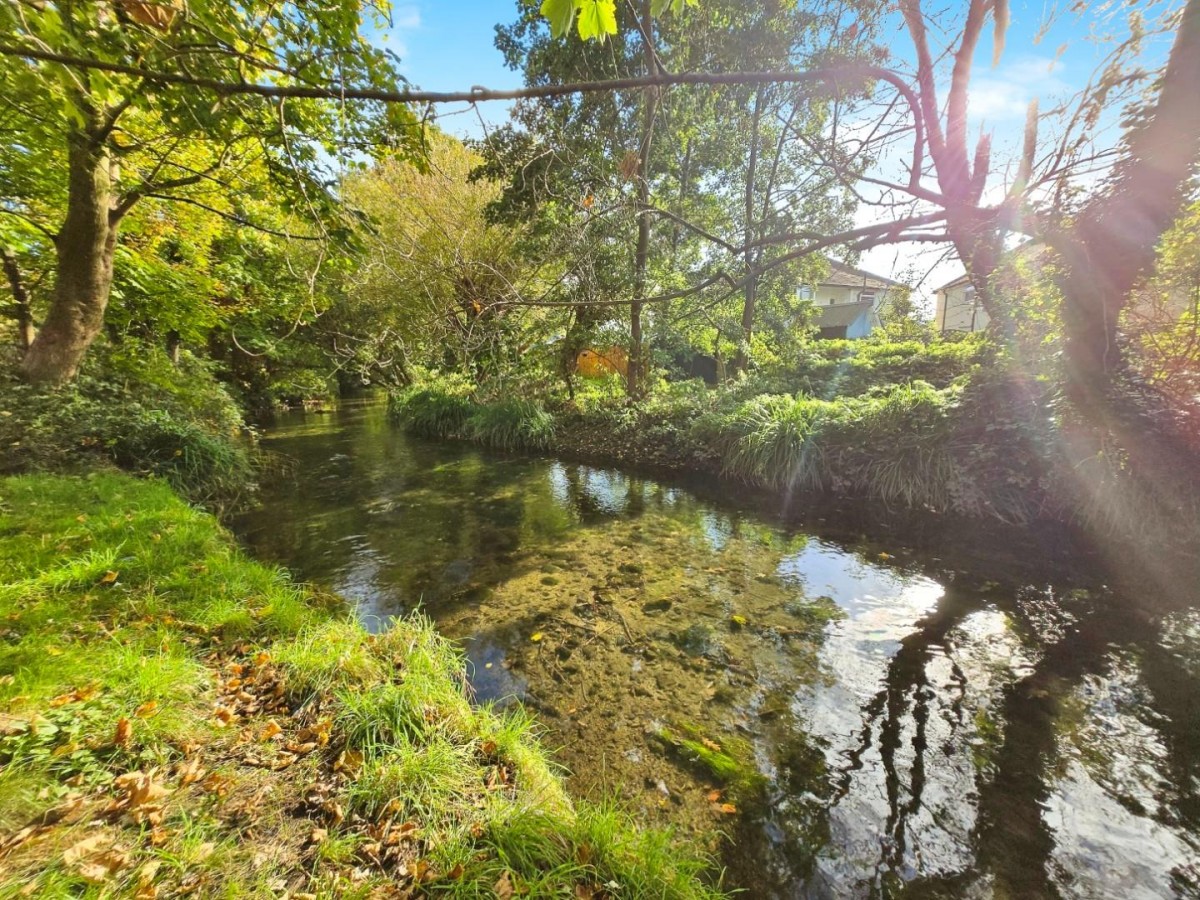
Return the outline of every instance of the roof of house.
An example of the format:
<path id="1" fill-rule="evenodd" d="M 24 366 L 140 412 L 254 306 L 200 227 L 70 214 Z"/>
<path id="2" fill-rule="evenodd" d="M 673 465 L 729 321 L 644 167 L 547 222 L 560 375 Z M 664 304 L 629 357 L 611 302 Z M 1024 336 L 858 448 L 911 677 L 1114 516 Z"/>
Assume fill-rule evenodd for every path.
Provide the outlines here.
<path id="1" fill-rule="evenodd" d="M 1004 255 L 1004 260 L 1011 260 L 1022 259 L 1032 263 L 1037 262 L 1049 249 L 1045 243 L 1037 240 L 1029 240 L 1008 251 Z M 966 273 L 935 289 L 935 293 L 943 291 L 970 283 L 970 278 Z"/>
<path id="2" fill-rule="evenodd" d="M 905 287 L 901 283 L 848 266 L 835 260 L 829 259 L 830 273 L 819 281 L 820 285 L 882 289 L 894 287 Z"/>
<path id="3" fill-rule="evenodd" d="M 935 293 L 945 291 L 958 286 L 971 283 L 968 274 L 964 274 L 951 281 L 935 289 Z"/>
<path id="4" fill-rule="evenodd" d="M 873 305 L 869 300 L 855 303 L 818 307 L 820 314 L 816 324 L 821 328 L 848 327 L 856 321 L 865 313 L 871 312 Z"/>

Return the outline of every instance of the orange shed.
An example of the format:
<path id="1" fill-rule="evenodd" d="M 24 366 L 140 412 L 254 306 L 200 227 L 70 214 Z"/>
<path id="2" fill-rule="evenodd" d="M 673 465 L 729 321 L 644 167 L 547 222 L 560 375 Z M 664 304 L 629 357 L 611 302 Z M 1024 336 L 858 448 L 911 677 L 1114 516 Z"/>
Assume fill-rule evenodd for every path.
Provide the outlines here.
<path id="1" fill-rule="evenodd" d="M 626 378 L 628 374 L 628 356 L 626 350 L 620 347 L 609 347 L 602 349 L 586 349 L 578 354 L 576 362 L 576 368 L 579 374 L 586 378 L 604 378 L 616 372 Z"/>

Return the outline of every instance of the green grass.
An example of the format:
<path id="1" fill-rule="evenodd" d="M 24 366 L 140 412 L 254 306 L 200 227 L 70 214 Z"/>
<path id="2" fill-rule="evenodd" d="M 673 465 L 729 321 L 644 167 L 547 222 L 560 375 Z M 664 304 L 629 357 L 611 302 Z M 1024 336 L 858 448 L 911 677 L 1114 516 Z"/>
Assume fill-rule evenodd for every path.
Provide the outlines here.
<path id="1" fill-rule="evenodd" d="M 628 898 L 717 898 L 710 863 L 665 832 L 641 829 L 619 809 L 572 803 L 527 714 L 472 705 L 461 652 L 422 618 L 403 619 L 382 635 L 369 635 L 334 602 L 293 584 L 284 573 L 246 559 L 212 517 L 184 504 L 162 483 L 103 473 L 88 477 L 24 476 L 0 480 L 0 817 L 0 831 L 10 835 L 65 801 L 96 811 L 35 832 L 10 852 L 0 873 L 0 896 L 133 896 L 145 878 L 172 895 L 276 898 L 281 882 L 321 896 L 368 897 L 373 890 L 423 866 L 426 894 L 490 898 L 502 882 L 528 897 L 570 897 L 602 888 Z M 122 793 L 120 775 L 145 772 L 169 789 L 156 828 L 125 818 L 96 819 Z M 67 851 L 98 835 L 110 835 L 120 849 L 120 865 L 94 884 Z M 409 828 L 405 874 L 394 861 L 378 866 L 379 828 Z M 216 713 L 253 685 L 270 709 L 249 708 L 225 728 Z M 303 741 L 324 742 L 278 769 L 262 766 Z M 207 780 L 183 785 L 179 773 L 190 763 L 203 764 Z M 119 739 L 121 720 L 130 722 L 128 739 Z M 314 785 L 323 785 L 321 803 L 310 798 Z"/>
<path id="2" fill-rule="evenodd" d="M 461 436 L 468 419 L 477 408 L 471 396 L 471 386 L 462 381 L 443 378 L 426 384 L 416 385 L 389 397 L 389 415 L 395 421 L 401 424 L 408 433 L 422 437 L 443 439 Z"/>
<path id="3" fill-rule="evenodd" d="M 520 399 L 512 399 L 478 406 L 466 423 L 465 433 L 470 439 L 487 446 L 506 451 L 535 450 L 547 449 L 552 443 L 555 430 L 555 418 L 539 405 L 531 401 Z"/>
<path id="4" fill-rule="evenodd" d="M 471 386 L 460 379 L 441 377 L 412 387 L 391 396 L 389 403 L 389 416 L 409 433 L 417 436 L 441 439 L 463 439 L 504 451 L 540 450 L 549 448 L 553 441 L 556 425 L 554 416 L 537 403 L 526 399 L 515 398 L 486 403 L 473 398 Z"/>

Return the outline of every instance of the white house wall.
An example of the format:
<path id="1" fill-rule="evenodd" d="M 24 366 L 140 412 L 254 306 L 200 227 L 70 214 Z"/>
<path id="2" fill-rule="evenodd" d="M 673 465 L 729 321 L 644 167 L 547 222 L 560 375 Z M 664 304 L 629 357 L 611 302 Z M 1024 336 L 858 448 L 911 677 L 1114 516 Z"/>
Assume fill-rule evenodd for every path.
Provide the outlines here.
<path id="1" fill-rule="evenodd" d="M 935 324 L 943 331 L 981 331 L 987 327 L 990 318 L 982 306 L 975 302 L 973 297 L 968 295 L 966 286 L 955 286 L 939 292 L 938 297 Z"/>

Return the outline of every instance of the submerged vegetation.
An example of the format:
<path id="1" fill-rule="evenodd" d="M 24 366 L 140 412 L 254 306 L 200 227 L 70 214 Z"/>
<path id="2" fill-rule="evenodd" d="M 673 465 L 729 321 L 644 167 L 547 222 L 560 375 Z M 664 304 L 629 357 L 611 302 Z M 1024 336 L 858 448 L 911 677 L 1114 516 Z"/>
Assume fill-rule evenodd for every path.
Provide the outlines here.
<path id="1" fill-rule="evenodd" d="M 665 833 L 639 829 L 617 808 L 575 803 L 568 798 L 528 716 L 471 704 L 460 653 L 421 618 L 400 620 L 380 636 L 347 619 L 340 602 L 292 584 L 283 573 L 246 560 L 210 516 L 186 506 L 164 485 L 115 474 L 84 477 L 30 476 L 0 480 L 0 611 L 8 628 L 0 657 L 0 828 L 6 834 L 0 888 L 4 895 L 151 896 L 198 892 L 206 896 L 276 897 L 281 890 L 325 896 L 489 895 L 576 896 L 619 884 L 622 897 L 717 897 L 700 879 L 708 864 L 689 855 Z"/>

